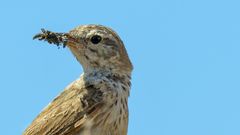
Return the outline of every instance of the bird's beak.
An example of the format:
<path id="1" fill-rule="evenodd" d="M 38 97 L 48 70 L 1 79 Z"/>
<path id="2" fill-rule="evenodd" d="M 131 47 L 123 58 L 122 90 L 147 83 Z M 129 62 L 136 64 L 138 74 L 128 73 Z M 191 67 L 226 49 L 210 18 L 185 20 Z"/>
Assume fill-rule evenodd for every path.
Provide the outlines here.
<path id="1" fill-rule="evenodd" d="M 73 37 L 69 35 L 67 35 L 67 40 L 66 45 L 70 48 L 76 48 L 77 40 Z"/>
<path id="2" fill-rule="evenodd" d="M 67 34 L 67 39 L 66 46 L 70 48 L 71 49 L 83 49 L 84 45 L 82 44 L 84 44 L 82 40 L 73 36 L 72 36 L 69 34 Z"/>

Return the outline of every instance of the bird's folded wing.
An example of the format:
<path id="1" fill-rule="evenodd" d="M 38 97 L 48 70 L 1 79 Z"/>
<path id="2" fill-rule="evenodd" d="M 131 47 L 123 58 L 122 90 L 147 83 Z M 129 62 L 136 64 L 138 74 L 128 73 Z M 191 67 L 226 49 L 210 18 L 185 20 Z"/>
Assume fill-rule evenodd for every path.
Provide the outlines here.
<path id="1" fill-rule="evenodd" d="M 67 88 L 45 108 L 25 131 L 22 135 L 68 135 L 73 134 L 79 132 L 84 129 L 83 124 L 86 123 L 86 115 L 91 115 L 95 113 L 101 108 L 102 104 L 102 95 L 101 91 L 96 89 L 93 85 L 83 86 L 84 87 L 79 87 L 79 83 L 75 82 L 72 84 Z"/>

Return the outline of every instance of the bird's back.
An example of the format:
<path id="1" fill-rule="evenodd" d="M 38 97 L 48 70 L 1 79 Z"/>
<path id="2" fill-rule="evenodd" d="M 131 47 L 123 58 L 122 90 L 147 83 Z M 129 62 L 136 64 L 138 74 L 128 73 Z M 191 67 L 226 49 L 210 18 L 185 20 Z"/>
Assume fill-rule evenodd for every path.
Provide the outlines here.
<path id="1" fill-rule="evenodd" d="M 126 135 L 127 133 L 128 118 L 128 114 L 127 101 L 128 93 L 124 93 L 125 90 L 121 91 L 122 87 L 122 84 L 117 82 L 113 85 L 111 81 L 111 77 L 106 80 L 106 79 L 91 77 L 87 79 L 82 76 L 80 78 L 72 83 L 42 111 L 32 123 L 25 131 L 22 135 Z"/>

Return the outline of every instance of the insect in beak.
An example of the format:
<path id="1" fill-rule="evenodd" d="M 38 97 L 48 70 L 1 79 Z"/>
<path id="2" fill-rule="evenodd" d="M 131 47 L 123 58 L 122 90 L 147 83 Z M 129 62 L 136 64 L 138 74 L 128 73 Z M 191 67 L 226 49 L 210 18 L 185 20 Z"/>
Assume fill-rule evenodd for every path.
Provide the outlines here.
<path id="1" fill-rule="evenodd" d="M 43 29 L 40 30 L 43 32 L 36 34 L 33 38 L 33 39 L 37 39 L 41 41 L 46 41 L 50 44 L 54 44 L 58 46 L 59 48 L 59 46 L 63 46 L 64 49 L 67 45 L 70 48 L 74 49 L 75 48 L 80 47 L 80 48 L 83 46 L 76 46 L 80 41 L 69 34 L 67 33 L 59 33 L 53 32 Z"/>
<path id="2" fill-rule="evenodd" d="M 58 46 L 58 47 L 62 45 L 63 45 L 63 48 L 65 48 L 65 45 L 66 47 L 68 41 L 69 35 L 68 33 L 57 33 L 53 32 L 43 29 L 41 29 L 42 32 L 38 34 L 37 34 L 32 38 L 35 39 L 47 41 L 50 44 L 54 44 Z"/>

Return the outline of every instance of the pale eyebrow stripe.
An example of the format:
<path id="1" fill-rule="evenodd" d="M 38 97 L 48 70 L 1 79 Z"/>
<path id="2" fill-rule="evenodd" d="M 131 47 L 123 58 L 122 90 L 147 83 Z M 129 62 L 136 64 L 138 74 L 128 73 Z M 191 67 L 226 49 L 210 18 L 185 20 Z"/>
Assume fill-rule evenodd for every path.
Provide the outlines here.
<path id="1" fill-rule="evenodd" d="M 125 44 L 123 42 L 117 33 L 112 29 L 108 27 L 105 27 L 101 25 L 99 25 L 98 28 L 106 32 L 111 34 L 117 41 L 118 42 L 122 44 Z M 116 42 L 115 44 L 117 44 Z"/>

